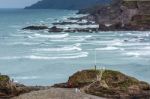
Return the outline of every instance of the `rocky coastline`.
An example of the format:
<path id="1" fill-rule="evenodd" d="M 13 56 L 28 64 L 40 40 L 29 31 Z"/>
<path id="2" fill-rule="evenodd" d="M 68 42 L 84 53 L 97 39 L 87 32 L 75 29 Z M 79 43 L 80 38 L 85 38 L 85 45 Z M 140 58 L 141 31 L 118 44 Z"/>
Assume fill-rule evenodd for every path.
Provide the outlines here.
<path id="1" fill-rule="evenodd" d="M 150 10 L 147 9 L 150 9 L 150 1 L 146 0 L 113 0 L 113 1 L 111 4 L 102 6 L 103 5 L 96 5 L 92 7 L 84 9 L 79 10 L 78 14 L 89 14 L 89 16 L 87 16 L 87 19 L 94 20 L 98 25 L 99 23 L 99 30 L 109 31 L 107 30 L 116 31 L 120 30 L 127 31 L 149 31 L 150 29 Z"/>
<path id="2" fill-rule="evenodd" d="M 51 27 L 40 25 L 42 26 L 29 26 L 22 29 L 24 30 L 41 30 L 46 29 L 50 32 L 88 32 L 93 33 L 91 32 L 106 31 L 149 31 L 150 29 L 150 13 L 148 9 L 150 8 L 150 1 L 143 1 L 137 0 L 133 1 L 123 0 L 116 0 L 111 3 L 112 4 L 106 5 L 97 5 L 89 8 L 78 10 L 80 11 L 76 14 L 86 14 L 79 17 L 71 17 L 66 20 L 61 20 L 57 22 L 52 23 L 53 26 Z M 76 25 L 79 27 L 74 27 L 72 26 Z"/>
<path id="3" fill-rule="evenodd" d="M 65 83 L 56 84 L 52 86 L 27 86 L 13 82 L 7 75 L 0 75 L 0 98 L 11 99 L 9 98 L 16 99 L 28 99 L 29 97 L 28 94 L 33 95 L 33 97 L 36 97 L 36 95 L 39 97 L 45 94 L 49 95 L 50 96 L 44 99 L 56 99 L 54 98 L 52 97 L 58 97 L 57 99 L 69 99 L 70 96 L 66 96 L 66 94 L 70 93 L 72 96 L 73 97 L 78 97 L 78 93 L 81 95 L 79 96 L 87 97 L 87 99 L 104 99 L 100 97 L 115 99 L 149 99 L 150 97 L 150 86 L 148 83 L 141 81 L 137 80 L 137 79 L 126 75 L 120 72 L 111 70 L 105 70 L 102 69 L 98 70 L 84 70 L 76 72 L 76 73 L 69 77 L 68 81 Z M 40 98 L 29 98 L 31 99 L 42 99 Z M 58 92 L 61 90 L 61 93 Z M 82 99 L 84 98 L 80 98 L 78 99 Z M 53 94 L 54 92 L 55 94 L 55 95 Z M 67 98 L 62 98 L 65 97 Z"/>

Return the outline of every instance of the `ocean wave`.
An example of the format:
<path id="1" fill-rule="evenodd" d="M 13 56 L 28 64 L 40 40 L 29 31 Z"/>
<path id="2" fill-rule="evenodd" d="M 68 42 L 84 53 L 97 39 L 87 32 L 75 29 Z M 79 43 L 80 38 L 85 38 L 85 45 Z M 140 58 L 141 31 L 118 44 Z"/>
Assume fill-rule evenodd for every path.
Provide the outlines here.
<path id="1" fill-rule="evenodd" d="M 91 38 L 93 36 L 91 35 L 87 35 L 85 36 L 73 36 L 71 37 L 80 38 Z"/>
<path id="2" fill-rule="evenodd" d="M 48 35 L 38 34 L 34 34 L 34 37 L 41 38 L 52 38 L 56 39 L 68 37 L 69 35 L 67 32 L 66 34 L 62 34 L 52 35 Z"/>
<path id="3" fill-rule="evenodd" d="M 147 46 L 142 49 L 146 50 L 150 50 L 150 46 Z"/>
<path id="4" fill-rule="evenodd" d="M 14 46 L 21 45 L 38 45 L 40 43 L 36 43 L 26 42 L 15 42 L 11 43 L 5 43 L 5 45 L 10 45 Z"/>
<path id="5" fill-rule="evenodd" d="M 60 39 L 54 39 L 50 41 L 59 42 L 80 42 L 84 41 L 88 38 L 93 37 L 90 35 L 86 35 L 88 36 L 71 36 L 66 38 Z"/>
<path id="6" fill-rule="evenodd" d="M 75 47 L 69 47 L 55 48 L 47 48 L 35 49 L 32 51 L 73 51 L 74 50 L 81 51 L 82 49 L 78 47 L 74 46 Z"/>
<path id="7" fill-rule="evenodd" d="M 125 53 L 126 54 L 124 55 L 131 56 L 139 57 L 141 54 L 137 52 L 129 52 Z"/>
<path id="8" fill-rule="evenodd" d="M 137 32 L 130 32 L 125 34 L 129 36 L 142 37 L 149 37 L 150 36 L 150 32 L 145 31 L 147 32 L 141 31 L 143 32 L 139 32 L 135 31 Z"/>
<path id="9" fill-rule="evenodd" d="M 133 57 L 131 56 L 136 57 L 140 57 L 141 55 L 141 57 L 145 56 L 149 57 L 150 55 L 150 51 L 130 51 L 123 54 L 124 55 L 129 56 Z"/>
<path id="10" fill-rule="evenodd" d="M 110 45 L 117 46 L 122 46 L 123 45 L 123 41 L 118 39 L 112 41 L 111 40 Z"/>
<path id="11" fill-rule="evenodd" d="M 112 46 L 108 46 L 110 47 L 100 48 L 96 48 L 95 50 L 107 51 L 112 50 L 125 50 L 122 48 L 114 47 Z"/>
<path id="12" fill-rule="evenodd" d="M 150 43 L 142 42 L 144 43 L 138 43 L 134 42 L 136 43 L 125 43 L 122 45 L 121 46 L 131 47 L 134 46 L 150 46 Z"/>
<path id="13" fill-rule="evenodd" d="M 53 56 L 55 57 L 43 56 L 38 56 L 34 55 L 26 56 L 12 56 L 4 57 L 0 57 L 1 60 L 12 60 L 16 59 L 14 60 L 19 59 L 25 59 L 38 60 L 49 60 L 62 59 L 71 59 L 80 58 L 87 57 L 88 56 L 88 52 L 79 52 L 81 53 L 76 53 L 76 56 L 75 54 L 73 55 L 69 55 L 65 54 L 62 56 L 55 56 L 57 57 Z"/>
<path id="14" fill-rule="evenodd" d="M 94 41 L 90 41 L 91 44 L 94 45 L 98 44 L 99 45 L 100 44 L 101 45 L 114 46 L 122 46 L 124 44 L 122 40 L 116 39 L 115 40 L 111 40 L 103 41 L 96 41 L 98 40 Z"/>
<path id="15" fill-rule="evenodd" d="M 81 43 L 77 43 L 73 45 L 76 46 L 78 47 L 81 46 Z"/>
<path id="16" fill-rule="evenodd" d="M 82 43 L 75 43 L 77 44 L 69 45 L 64 47 L 54 48 L 45 48 L 33 49 L 33 51 L 75 51 L 73 50 L 78 51 L 82 51 L 82 48 L 80 48 L 81 44 Z M 64 46 L 64 45 L 63 44 L 63 46 Z"/>
<path id="17" fill-rule="evenodd" d="M 17 29 L 18 33 L 25 34 L 31 34 L 35 33 L 35 31 L 25 30 L 18 30 Z"/>

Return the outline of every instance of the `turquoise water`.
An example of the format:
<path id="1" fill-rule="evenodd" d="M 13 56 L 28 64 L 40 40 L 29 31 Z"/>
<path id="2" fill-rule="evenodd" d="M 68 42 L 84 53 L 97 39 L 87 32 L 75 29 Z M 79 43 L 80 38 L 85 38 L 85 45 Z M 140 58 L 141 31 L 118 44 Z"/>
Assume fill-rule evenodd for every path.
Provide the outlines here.
<path id="1" fill-rule="evenodd" d="M 55 83 L 64 82 L 68 79 L 69 76 L 79 70 L 92 68 L 95 63 L 95 52 L 96 54 L 96 63 L 99 69 L 100 68 L 104 67 L 108 69 L 118 70 L 127 74 L 138 78 L 138 79 L 150 82 L 150 31 L 144 32 L 138 31 L 134 32 L 128 31 L 130 32 L 114 32 L 110 31 L 106 32 L 90 33 L 49 33 L 45 30 L 39 31 L 29 31 L 20 29 L 24 27 L 30 25 L 34 25 L 45 24 L 52 27 L 51 23 L 60 20 L 64 19 L 71 16 L 75 16 L 76 11 L 60 10 L 32 10 L 10 9 L 1 9 L 0 12 L 0 73 L 8 75 L 16 81 L 24 84 L 31 85 L 51 85 Z"/>

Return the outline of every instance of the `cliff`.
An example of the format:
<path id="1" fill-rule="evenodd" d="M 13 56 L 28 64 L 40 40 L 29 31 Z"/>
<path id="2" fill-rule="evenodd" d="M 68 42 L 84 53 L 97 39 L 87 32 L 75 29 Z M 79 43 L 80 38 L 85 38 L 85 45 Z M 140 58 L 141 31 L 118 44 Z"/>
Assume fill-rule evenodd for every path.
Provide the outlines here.
<path id="1" fill-rule="evenodd" d="M 112 0 L 44 0 L 37 2 L 38 3 L 32 5 L 28 7 L 25 8 L 27 9 L 63 9 L 76 10 L 89 7 L 96 4 L 105 4 L 111 1 Z"/>
<path id="2" fill-rule="evenodd" d="M 144 0 L 136 0 L 132 1 L 126 0 L 115 0 L 109 5 L 102 6 L 97 5 L 93 7 L 87 9 L 83 9 L 78 12 L 81 13 L 89 13 L 91 18 L 92 15 L 94 21 L 100 25 L 100 30 L 150 30 L 150 1 Z"/>

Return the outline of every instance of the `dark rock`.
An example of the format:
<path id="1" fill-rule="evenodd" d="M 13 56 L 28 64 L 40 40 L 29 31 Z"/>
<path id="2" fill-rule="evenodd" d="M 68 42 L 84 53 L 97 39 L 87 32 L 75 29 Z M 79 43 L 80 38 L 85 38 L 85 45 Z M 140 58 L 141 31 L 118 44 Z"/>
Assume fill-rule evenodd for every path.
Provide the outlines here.
<path id="1" fill-rule="evenodd" d="M 110 30 L 114 31 L 119 30 L 132 30 L 145 31 L 150 30 L 150 11 L 146 9 L 150 8 L 150 1 L 140 0 L 142 1 L 138 0 L 131 1 L 129 0 L 113 0 L 112 4 L 108 5 L 98 5 L 88 8 L 80 10 L 79 13 L 85 13 L 90 14 L 90 15 L 95 23 L 97 23 L 101 25 L 100 30 L 104 30 L 108 31 Z M 104 26 L 106 25 L 104 24 L 109 24 L 108 23 L 113 25 L 109 27 Z M 121 23 L 121 24 L 119 27 L 118 25 Z"/>
<path id="2" fill-rule="evenodd" d="M 63 29 L 62 28 L 58 28 L 55 26 L 54 26 L 50 28 L 49 31 L 50 32 L 63 32 Z"/>
<path id="3" fill-rule="evenodd" d="M 56 28 L 58 27 L 54 26 L 48 30 L 50 31 L 48 32 L 72 32 L 70 33 L 79 32 L 88 32 L 92 33 L 93 32 L 97 32 L 98 30 L 98 28 L 69 28 L 65 30 L 61 28 Z"/>
<path id="4" fill-rule="evenodd" d="M 53 23 L 53 25 L 75 25 L 73 24 L 82 25 L 92 25 L 96 23 L 88 22 L 83 23 L 79 22 L 55 22 L 57 23 Z"/>
<path id="5" fill-rule="evenodd" d="M 46 26 L 29 26 L 22 29 L 25 30 L 41 30 L 48 29 L 48 27 Z"/>
<path id="6" fill-rule="evenodd" d="M 76 28 L 72 29 L 68 29 L 63 32 L 73 32 L 71 33 L 78 32 L 89 32 L 87 33 L 97 32 L 98 30 L 98 28 Z"/>

